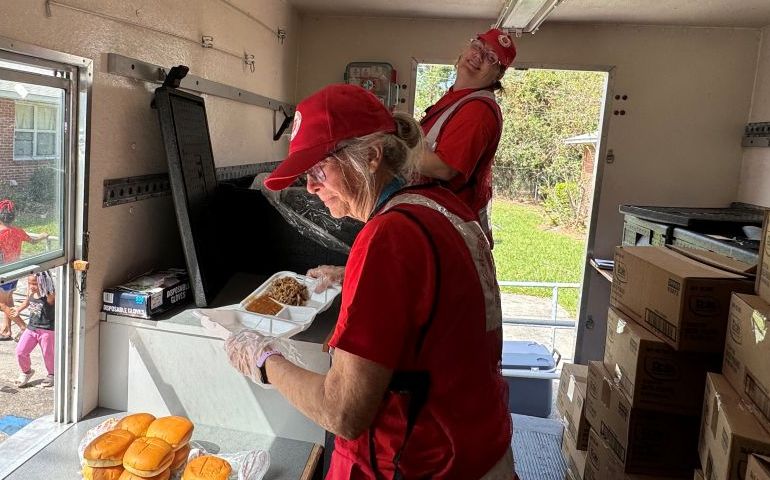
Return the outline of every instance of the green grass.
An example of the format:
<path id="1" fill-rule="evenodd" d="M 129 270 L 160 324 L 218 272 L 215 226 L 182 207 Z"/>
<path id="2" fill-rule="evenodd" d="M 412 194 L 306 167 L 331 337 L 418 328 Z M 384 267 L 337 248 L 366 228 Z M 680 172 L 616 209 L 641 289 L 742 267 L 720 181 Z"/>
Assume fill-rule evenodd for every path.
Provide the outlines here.
<path id="1" fill-rule="evenodd" d="M 23 216 L 18 218 L 14 225 L 15 226 L 23 229 L 29 233 L 47 233 L 51 236 L 61 237 L 60 227 L 58 219 L 45 218 L 41 218 L 37 216 Z M 46 241 L 43 240 L 37 243 L 25 242 L 22 247 L 22 258 L 26 258 L 46 252 Z M 52 248 L 56 248 L 56 242 L 51 243 Z"/>
<path id="2" fill-rule="evenodd" d="M 495 244 L 493 252 L 499 280 L 514 281 L 559 282 L 580 282 L 584 260 L 585 240 L 579 235 L 561 232 L 549 226 L 549 220 L 540 207 L 515 202 L 503 199 L 494 199 L 492 207 L 492 221 Z M 573 316 L 577 314 L 578 289 L 559 289 L 559 304 Z M 552 288 L 524 288 L 502 287 L 503 292 L 523 294 L 544 297 L 552 297 Z"/>

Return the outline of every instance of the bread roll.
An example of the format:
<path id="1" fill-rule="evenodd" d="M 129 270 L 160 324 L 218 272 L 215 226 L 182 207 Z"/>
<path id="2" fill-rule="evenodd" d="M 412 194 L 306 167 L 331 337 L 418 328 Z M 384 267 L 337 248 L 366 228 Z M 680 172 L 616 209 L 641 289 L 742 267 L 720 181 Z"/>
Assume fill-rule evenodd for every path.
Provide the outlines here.
<path id="1" fill-rule="evenodd" d="M 218 457 L 210 455 L 203 455 L 192 460 L 188 463 L 183 473 L 181 480 L 226 480 L 230 475 L 232 468 L 228 462 Z"/>
<path id="2" fill-rule="evenodd" d="M 173 461 L 171 467 L 170 466 L 171 471 L 175 471 L 183 466 L 188 457 L 191 448 L 189 444 L 187 444 L 175 452 L 175 456 Z"/>
<path id="3" fill-rule="evenodd" d="M 126 470 L 135 475 L 146 478 L 156 476 L 169 468 L 174 458 L 174 453 L 170 445 L 162 439 L 156 438 L 142 437 L 136 439 L 126 451 L 123 460 L 123 465 Z"/>
<path id="4" fill-rule="evenodd" d="M 84 460 L 87 465 L 93 467 L 109 467 L 121 465 L 124 454 L 136 437 L 130 432 L 126 430 L 113 430 L 105 433 L 94 439 L 86 448 L 84 452 Z"/>
<path id="5" fill-rule="evenodd" d="M 166 469 L 158 475 L 150 477 L 144 477 L 136 475 L 126 470 L 125 470 L 118 480 L 168 480 L 171 474 L 170 469 Z"/>
<path id="6" fill-rule="evenodd" d="M 116 429 L 120 429 L 127 430 L 134 434 L 135 437 L 141 437 L 146 436 L 146 432 L 150 424 L 155 420 L 155 416 L 148 413 L 138 413 L 136 414 L 128 415 L 119 421 L 115 428 Z"/>
<path id="7" fill-rule="evenodd" d="M 86 465 L 82 470 L 82 475 L 85 480 L 118 480 L 124 471 L 122 465 L 110 467 L 97 468 Z"/>
<path id="8" fill-rule="evenodd" d="M 152 422 L 147 431 L 145 436 L 159 438 L 164 440 L 172 446 L 173 450 L 178 450 L 189 442 L 192 435 L 193 425 L 189 419 L 179 416 L 169 416 L 159 418 Z"/>

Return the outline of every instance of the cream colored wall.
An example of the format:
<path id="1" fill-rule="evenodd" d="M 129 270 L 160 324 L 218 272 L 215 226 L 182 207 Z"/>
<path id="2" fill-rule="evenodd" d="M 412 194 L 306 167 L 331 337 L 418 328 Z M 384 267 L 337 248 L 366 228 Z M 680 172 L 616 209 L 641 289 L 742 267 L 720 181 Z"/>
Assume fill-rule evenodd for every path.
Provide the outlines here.
<path id="1" fill-rule="evenodd" d="M 187 64 L 193 74 L 291 103 L 294 98 L 299 22 L 297 13 L 284 0 L 230 0 L 275 30 L 279 26 L 288 27 L 288 37 L 282 46 L 273 32 L 218 0 L 165 0 L 159 3 L 136 0 L 60 0 L 66 4 L 102 13 L 190 38 L 192 42 L 53 5 L 51 18 L 46 18 L 43 1 L 3 0 L 0 12 L 0 35 L 55 50 L 93 59 L 94 67 L 91 125 L 89 194 L 90 268 L 88 277 L 85 358 L 85 382 L 83 411 L 87 412 L 97 405 L 97 383 L 99 374 L 98 333 L 102 288 L 125 280 L 150 268 L 175 263 L 183 265 L 176 222 L 170 197 L 148 200 L 107 208 L 102 207 L 103 179 L 163 172 L 167 170 L 156 112 L 149 108 L 153 86 L 106 73 L 106 53 L 113 52 L 164 66 Z M 218 166 L 280 160 L 286 152 L 286 141 L 272 142 L 272 114 L 267 110 L 209 96 L 206 100 L 215 159 Z M 256 73 L 249 72 L 239 59 L 196 45 L 202 35 L 212 35 L 217 47 L 236 52 L 246 51 L 255 55 Z M 109 371 L 102 374 L 121 375 L 125 373 Z"/>
<path id="2" fill-rule="evenodd" d="M 627 101 L 613 101 L 612 108 L 627 110 L 626 116 L 610 116 L 606 144 L 615 154 L 615 163 L 599 165 L 603 172 L 594 250 L 596 257 L 612 257 L 613 248 L 621 241 L 622 219 L 617 207 L 623 203 L 693 206 L 725 206 L 737 198 L 742 152 L 739 139 L 749 111 L 760 36 L 760 30 L 671 27 L 547 24 L 536 34 L 517 39 L 519 64 L 570 67 L 602 66 L 613 67 L 615 93 L 629 96 Z M 464 43 L 476 32 L 486 30 L 488 22 L 326 17 L 303 17 L 297 91 L 299 99 L 330 82 L 341 81 L 347 62 L 367 60 L 391 62 L 408 84 L 412 58 L 453 63 Z M 577 358 L 588 359 L 602 354 L 608 290 L 599 276 L 587 277 L 590 298 L 587 315 L 596 320 L 594 330 L 585 332 L 583 352 Z"/>
<path id="3" fill-rule="evenodd" d="M 744 148 L 742 169 L 738 197 L 740 201 L 763 206 L 770 207 L 770 148 L 762 147 Z M 770 122 L 770 25 L 762 30 L 762 42 L 759 54 L 752 104 L 748 122 Z"/>

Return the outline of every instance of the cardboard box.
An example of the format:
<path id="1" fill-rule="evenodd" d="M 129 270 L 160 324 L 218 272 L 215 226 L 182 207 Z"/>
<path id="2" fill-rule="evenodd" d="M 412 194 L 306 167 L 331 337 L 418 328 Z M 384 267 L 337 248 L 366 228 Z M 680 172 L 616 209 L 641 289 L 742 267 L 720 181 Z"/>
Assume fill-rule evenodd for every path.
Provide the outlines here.
<path id="1" fill-rule="evenodd" d="M 588 441 L 589 425 L 585 415 L 585 402 L 588 367 L 584 365 L 564 364 L 562 370 L 557 398 L 557 408 L 564 420 L 565 427 L 576 441 L 577 450 L 586 450 Z"/>
<path id="2" fill-rule="evenodd" d="M 754 407 L 754 413 L 769 433 L 770 431 L 770 337 L 768 330 L 770 326 L 770 305 L 756 295 L 734 294 L 732 298 L 728 329 L 726 340 L 722 373 L 737 392 Z"/>
<path id="3" fill-rule="evenodd" d="M 663 247 L 616 247 L 615 265 L 610 304 L 624 313 L 679 351 L 706 352 L 720 353 L 723 349 L 731 292 L 750 293 L 754 285 L 744 276 L 710 266 Z"/>
<path id="4" fill-rule="evenodd" d="M 705 480 L 703 473 L 703 471 L 699 469 L 696 469 L 694 473 L 694 480 Z"/>
<path id="5" fill-rule="evenodd" d="M 702 410 L 702 398 L 692 393 L 704 391 L 706 371 L 719 371 L 721 364 L 721 355 L 679 352 L 611 306 L 607 318 L 607 330 L 604 359 L 604 365 L 615 382 L 629 399 L 632 407 L 698 416 Z"/>
<path id="6" fill-rule="evenodd" d="M 566 428 L 563 432 L 561 450 L 568 470 L 571 474 L 572 478 L 579 480 L 583 480 L 586 461 L 587 452 L 577 448 L 576 440 Z"/>
<path id="7" fill-rule="evenodd" d="M 763 298 L 766 302 L 770 303 L 770 211 L 765 213 L 764 225 L 760 247 L 760 256 L 757 268 L 757 272 L 755 288 L 756 294 Z"/>
<path id="8" fill-rule="evenodd" d="M 187 302 L 190 297 L 190 287 L 189 278 L 186 271 L 182 269 L 171 269 L 162 271 L 153 272 L 139 276 L 122 285 L 104 289 L 103 294 L 103 311 L 112 314 L 142 318 L 151 318 L 176 306 Z"/>
<path id="9" fill-rule="evenodd" d="M 587 388 L 586 415 L 591 426 L 608 445 L 622 465 L 625 473 L 652 475 L 689 476 L 697 465 L 697 454 L 698 432 L 700 420 L 700 415 L 681 415 L 632 407 L 630 402 L 611 378 L 601 362 L 590 362 Z"/>
<path id="10" fill-rule="evenodd" d="M 770 480 L 770 457 L 755 455 L 750 455 L 747 468 L 746 480 Z"/>
<path id="11" fill-rule="evenodd" d="M 747 467 L 748 455 L 752 453 L 763 455 L 770 455 L 770 435 L 759 425 L 754 417 L 741 403 L 740 397 L 722 374 L 708 373 L 706 382 L 704 406 L 699 445 L 699 454 L 705 478 L 719 480 L 744 480 Z"/>
<path id="12" fill-rule="evenodd" d="M 597 432 L 591 429 L 589 437 L 589 444 L 584 474 L 584 480 L 672 480 L 672 478 L 677 478 L 681 479 L 683 477 L 675 477 L 655 475 L 647 475 L 627 474 L 623 472 L 623 466 L 617 459 L 607 444 L 602 440 Z"/>

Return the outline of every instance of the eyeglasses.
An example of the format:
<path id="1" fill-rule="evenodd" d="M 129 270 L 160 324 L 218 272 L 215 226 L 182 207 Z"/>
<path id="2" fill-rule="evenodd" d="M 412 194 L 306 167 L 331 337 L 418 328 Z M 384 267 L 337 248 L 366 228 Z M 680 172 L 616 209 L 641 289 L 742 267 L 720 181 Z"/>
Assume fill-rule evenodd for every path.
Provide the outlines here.
<path id="1" fill-rule="evenodd" d="M 306 171 L 307 177 L 310 181 L 311 180 L 316 183 L 323 183 L 327 178 L 323 168 L 322 161 L 312 167 Z"/>
<path id="2" fill-rule="evenodd" d="M 474 51 L 480 54 L 482 58 L 487 64 L 491 65 L 495 65 L 499 63 L 499 59 L 497 55 L 493 50 L 486 48 L 484 43 L 478 39 L 471 39 L 469 47 Z"/>

